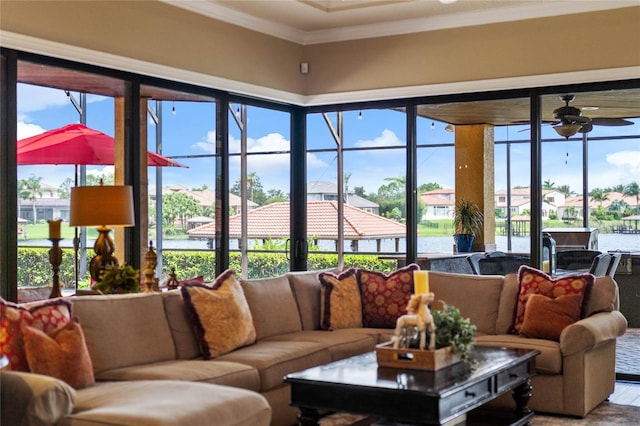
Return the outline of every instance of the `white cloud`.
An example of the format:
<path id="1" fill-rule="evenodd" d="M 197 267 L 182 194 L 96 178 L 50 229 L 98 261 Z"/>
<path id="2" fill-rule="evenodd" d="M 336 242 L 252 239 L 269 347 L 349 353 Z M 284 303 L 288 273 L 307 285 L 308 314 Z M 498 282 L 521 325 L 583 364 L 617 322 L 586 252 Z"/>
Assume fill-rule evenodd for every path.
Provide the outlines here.
<path id="1" fill-rule="evenodd" d="M 23 84 L 18 84 L 17 89 L 17 95 L 18 101 L 17 106 L 19 114 L 43 110 L 49 108 L 63 106 L 69 104 L 67 97 L 63 90 L 50 88 L 39 86 L 35 86 Z"/>
<path id="2" fill-rule="evenodd" d="M 381 135 L 377 137 L 372 140 L 358 140 L 355 144 L 356 147 L 364 147 L 368 148 L 375 147 L 380 147 L 403 146 L 404 142 L 399 139 L 393 131 L 384 128 Z"/>
<path id="3" fill-rule="evenodd" d="M 640 151 L 629 151 L 620 151 L 608 154 L 606 157 L 606 161 L 613 166 L 604 172 L 602 178 L 607 177 L 606 184 L 594 185 L 598 187 L 613 186 L 621 183 L 626 184 L 633 182 L 640 182 Z M 596 172 L 597 173 L 601 171 L 590 169 L 590 173 Z"/>
<path id="4" fill-rule="evenodd" d="M 264 156 L 254 155 L 249 155 L 247 160 L 249 170 L 257 172 L 273 172 L 280 173 L 284 167 L 289 168 L 290 164 L 290 154 L 269 154 Z M 280 133 L 271 133 L 257 139 L 247 138 L 247 152 L 252 153 L 290 151 L 290 141 L 285 138 Z M 211 154 L 215 153 L 216 131 L 208 131 L 205 140 L 192 144 L 192 148 L 199 149 Z M 313 154 L 308 152 L 307 157 L 307 168 L 319 168 L 326 167 L 326 163 Z M 232 154 L 240 152 L 240 140 L 230 135 L 229 138 L 229 150 Z M 234 166 L 239 167 L 240 159 L 238 156 L 232 156 L 229 162 Z"/>
<path id="5" fill-rule="evenodd" d="M 206 137 L 204 141 L 197 142 L 192 145 L 192 148 L 201 150 L 209 154 L 215 154 L 216 142 L 216 131 L 208 131 Z"/>
<path id="6" fill-rule="evenodd" d="M 28 123 L 21 121 L 17 122 L 17 140 L 22 140 L 22 139 L 37 135 L 45 132 L 45 129 L 40 126 L 36 124 Z"/>

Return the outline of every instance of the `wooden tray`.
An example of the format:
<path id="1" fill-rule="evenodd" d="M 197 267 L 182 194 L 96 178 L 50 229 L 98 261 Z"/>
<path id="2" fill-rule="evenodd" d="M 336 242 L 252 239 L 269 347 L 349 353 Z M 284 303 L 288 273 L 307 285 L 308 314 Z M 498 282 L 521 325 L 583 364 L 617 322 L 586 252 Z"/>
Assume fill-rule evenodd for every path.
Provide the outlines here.
<path id="1" fill-rule="evenodd" d="M 409 349 L 393 348 L 393 342 L 386 342 L 375 347 L 378 365 L 382 367 L 403 368 L 436 371 L 461 361 L 461 354 L 453 354 L 450 346 L 432 351 L 431 350 Z"/>

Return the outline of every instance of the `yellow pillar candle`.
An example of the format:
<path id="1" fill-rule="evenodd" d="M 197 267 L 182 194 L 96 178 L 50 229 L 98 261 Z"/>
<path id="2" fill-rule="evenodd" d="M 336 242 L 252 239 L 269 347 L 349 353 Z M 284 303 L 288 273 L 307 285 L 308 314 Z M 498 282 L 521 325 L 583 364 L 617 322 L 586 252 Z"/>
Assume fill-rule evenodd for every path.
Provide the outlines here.
<path id="1" fill-rule="evenodd" d="M 550 264 L 549 260 L 544 260 L 542 264 L 542 268 L 543 272 L 548 273 L 550 272 Z"/>
<path id="2" fill-rule="evenodd" d="M 414 294 L 422 294 L 429 293 L 429 278 L 428 271 L 414 271 L 413 275 L 414 281 Z"/>
<path id="3" fill-rule="evenodd" d="M 61 219 L 57 219 L 59 220 L 48 220 L 49 226 L 49 239 L 61 239 Z"/>

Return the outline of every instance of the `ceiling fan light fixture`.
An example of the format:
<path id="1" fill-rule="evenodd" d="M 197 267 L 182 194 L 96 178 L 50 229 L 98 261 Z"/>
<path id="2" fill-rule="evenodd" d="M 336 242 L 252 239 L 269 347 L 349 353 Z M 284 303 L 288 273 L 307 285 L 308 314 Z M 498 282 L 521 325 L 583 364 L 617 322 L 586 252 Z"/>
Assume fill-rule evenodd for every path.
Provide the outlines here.
<path id="1" fill-rule="evenodd" d="M 578 124 L 570 124 L 567 123 L 559 125 L 553 126 L 553 128 L 558 134 L 559 135 L 568 139 L 570 137 L 576 134 L 582 127 L 582 125 Z"/>

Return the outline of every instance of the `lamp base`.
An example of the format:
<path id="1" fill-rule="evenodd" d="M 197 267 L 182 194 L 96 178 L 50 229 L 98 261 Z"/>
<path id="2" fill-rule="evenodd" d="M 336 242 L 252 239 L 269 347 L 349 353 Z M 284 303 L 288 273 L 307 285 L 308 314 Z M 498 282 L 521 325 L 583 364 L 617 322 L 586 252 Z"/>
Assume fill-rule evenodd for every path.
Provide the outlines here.
<path id="1" fill-rule="evenodd" d="M 94 250 L 96 254 L 90 261 L 90 276 L 94 282 L 98 282 L 101 280 L 101 276 L 107 265 L 118 265 L 118 259 L 112 255 L 115 248 L 114 244 L 109 235 L 111 229 L 107 226 L 101 226 L 96 229 L 99 231 L 99 235 L 94 244 Z"/>

